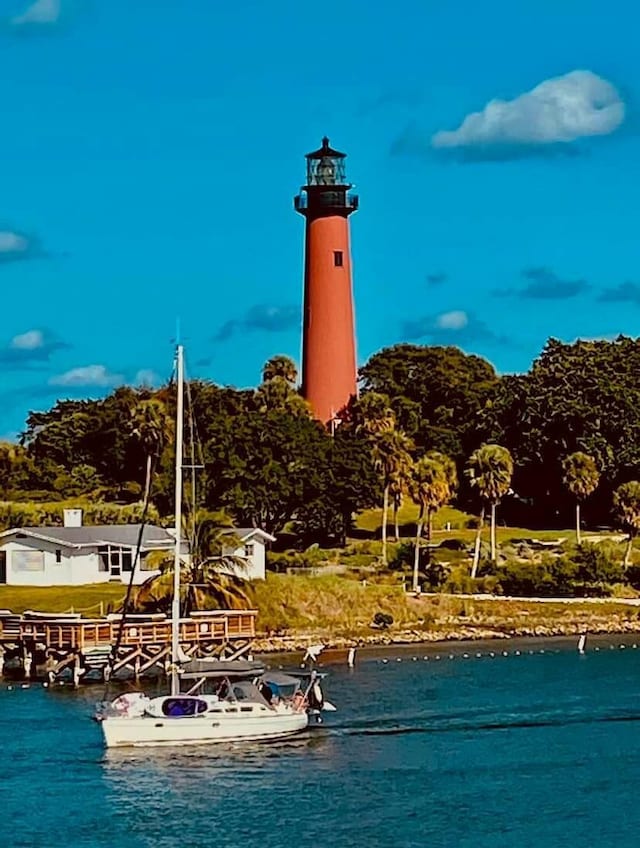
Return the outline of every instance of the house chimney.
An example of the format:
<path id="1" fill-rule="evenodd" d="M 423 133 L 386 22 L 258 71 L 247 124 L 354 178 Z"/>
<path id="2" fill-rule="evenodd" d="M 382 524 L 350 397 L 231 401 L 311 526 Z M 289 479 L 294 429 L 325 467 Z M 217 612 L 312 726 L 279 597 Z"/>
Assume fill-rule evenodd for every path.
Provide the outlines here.
<path id="1" fill-rule="evenodd" d="M 83 509 L 75 508 L 77 509 L 63 509 L 63 521 L 64 527 L 82 527 Z"/>

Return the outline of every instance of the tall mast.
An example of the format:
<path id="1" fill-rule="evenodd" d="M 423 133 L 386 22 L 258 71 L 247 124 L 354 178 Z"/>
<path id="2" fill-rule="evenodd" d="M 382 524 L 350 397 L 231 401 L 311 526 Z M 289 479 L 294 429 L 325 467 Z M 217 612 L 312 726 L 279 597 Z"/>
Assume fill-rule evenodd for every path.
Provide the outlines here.
<path id="1" fill-rule="evenodd" d="M 183 346 L 179 344 L 176 351 L 177 365 L 177 397 L 176 420 L 176 451 L 175 474 L 175 541 L 173 583 L 171 647 L 171 695 L 178 695 L 180 688 L 178 666 L 180 650 L 180 581 L 182 521 L 183 454 L 184 361 L 184 351 Z"/>

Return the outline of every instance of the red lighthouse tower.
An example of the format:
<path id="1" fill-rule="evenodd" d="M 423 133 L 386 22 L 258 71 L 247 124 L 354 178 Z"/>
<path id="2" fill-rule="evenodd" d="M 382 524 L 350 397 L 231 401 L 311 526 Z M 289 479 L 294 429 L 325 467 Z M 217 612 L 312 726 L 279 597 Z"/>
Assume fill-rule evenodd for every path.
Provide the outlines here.
<path id="1" fill-rule="evenodd" d="M 346 181 L 345 166 L 346 155 L 330 147 L 329 139 L 324 137 L 320 149 L 306 155 L 307 165 L 306 184 L 295 198 L 295 209 L 306 217 L 305 247 L 302 393 L 311 406 L 316 417 L 324 423 L 334 422 L 337 414 L 356 393 L 356 362 L 349 230 L 349 215 L 358 208 L 358 197 L 349 190 L 353 187 Z"/>

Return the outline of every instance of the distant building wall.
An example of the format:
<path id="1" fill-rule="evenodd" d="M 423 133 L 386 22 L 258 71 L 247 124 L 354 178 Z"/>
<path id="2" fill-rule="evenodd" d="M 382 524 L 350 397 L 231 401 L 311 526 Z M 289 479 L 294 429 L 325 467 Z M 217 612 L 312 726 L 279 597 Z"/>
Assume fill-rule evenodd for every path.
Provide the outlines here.
<path id="1" fill-rule="evenodd" d="M 88 547 L 80 549 L 67 548 L 55 543 L 33 538 L 21 538 L 10 537 L 0 544 L 0 549 L 6 553 L 7 585 L 37 586 L 76 585 L 93 584 L 118 581 L 124 584 L 128 583 L 131 575 L 130 571 L 121 570 L 119 575 L 114 576 L 111 569 L 98 552 L 98 547 Z M 139 585 L 150 577 L 161 573 L 156 570 L 144 570 L 138 566 L 134 576 L 134 584 Z"/>
<path id="2" fill-rule="evenodd" d="M 266 558 L 265 545 L 261 540 L 254 538 L 250 538 L 236 548 L 228 547 L 224 549 L 224 555 L 236 557 L 247 564 L 243 567 L 239 564 L 236 566 L 227 566 L 221 570 L 225 573 L 231 574 L 245 580 L 264 580 L 266 572 Z"/>

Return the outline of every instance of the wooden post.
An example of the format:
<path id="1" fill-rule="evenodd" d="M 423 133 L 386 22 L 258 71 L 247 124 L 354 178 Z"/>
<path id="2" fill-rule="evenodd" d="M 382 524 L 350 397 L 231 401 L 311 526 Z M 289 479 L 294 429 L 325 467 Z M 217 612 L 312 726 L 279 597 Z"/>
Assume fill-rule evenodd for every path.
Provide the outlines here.
<path id="1" fill-rule="evenodd" d="M 78 653 L 76 653 L 74 658 L 73 667 L 73 684 L 75 688 L 78 688 L 80 680 L 80 674 L 81 670 L 80 663 L 80 657 Z"/>
<path id="2" fill-rule="evenodd" d="M 33 660 L 33 654 L 25 649 L 23 656 L 23 661 L 24 677 L 30 679 L 31 675 Z"/>

